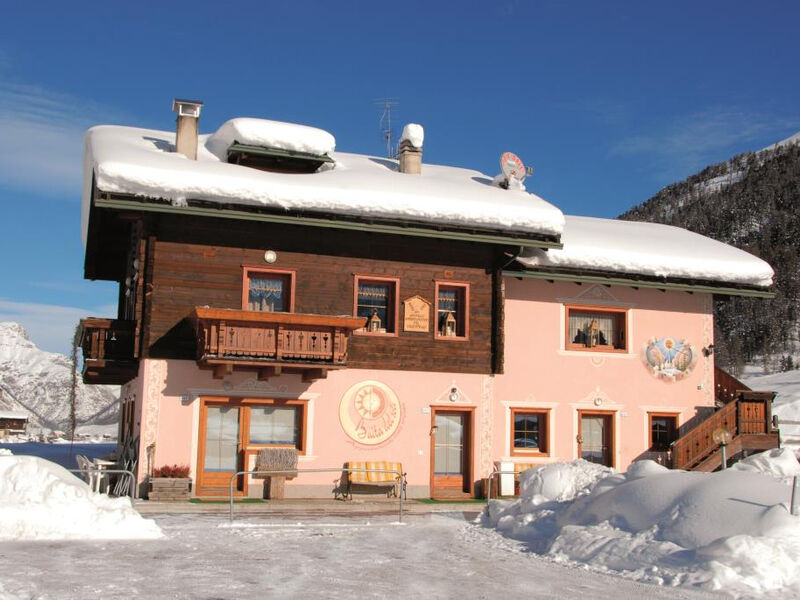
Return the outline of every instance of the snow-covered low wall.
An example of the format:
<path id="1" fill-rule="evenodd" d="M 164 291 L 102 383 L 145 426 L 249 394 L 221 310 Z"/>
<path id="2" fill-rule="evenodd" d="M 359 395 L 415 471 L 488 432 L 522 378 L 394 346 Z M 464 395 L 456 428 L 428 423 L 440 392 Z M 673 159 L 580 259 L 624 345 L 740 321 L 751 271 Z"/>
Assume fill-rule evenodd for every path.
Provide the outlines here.
<path id="1" fill-rule="evenodd" d="M 777 450 L 751 458 L 742 467 L 712 474 L 669 470 L 651 461 L 636 462 L 623 475 L 581 460 L 532 469 L 521 474 L 521 497 L 515 501 L 493 501 L 481 518 L 483 523 L 527 544 L 530 550 L 564 561 L 583 563 L 599 570 L 613 571 L 643 581 L 665 585 L 688 585 L 736 593 L 800 590 L 800 518 L 789 514 L 790 495 L 789 476 L 800 472 L 800 466 L 791 451 Z"/>
<path id="2" fill-rule="evenodd" d="M 59 465 L 37 457 L 0 455 L 0 540 L 120 539 L 149 539 L 162 537 L 161 531 L 154 521 L 142 518 L 133 508 L 128 498 L 113 498 L 92 492 L 88 485 Z"/>

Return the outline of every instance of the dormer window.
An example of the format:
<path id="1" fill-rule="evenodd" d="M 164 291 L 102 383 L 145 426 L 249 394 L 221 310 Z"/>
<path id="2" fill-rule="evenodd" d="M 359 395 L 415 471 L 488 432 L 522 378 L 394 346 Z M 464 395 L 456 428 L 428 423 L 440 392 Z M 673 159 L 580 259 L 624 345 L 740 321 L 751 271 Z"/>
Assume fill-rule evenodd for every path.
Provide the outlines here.
<path id="1" fill-rule="evenodd" d="M 227 149 L 227 162 L 270 172 L 293 173 L 315 173 L 323 164 L 335 162 L 328 155 L 319 155 L 289 150 L 249 145 L 235 142 Z"/>

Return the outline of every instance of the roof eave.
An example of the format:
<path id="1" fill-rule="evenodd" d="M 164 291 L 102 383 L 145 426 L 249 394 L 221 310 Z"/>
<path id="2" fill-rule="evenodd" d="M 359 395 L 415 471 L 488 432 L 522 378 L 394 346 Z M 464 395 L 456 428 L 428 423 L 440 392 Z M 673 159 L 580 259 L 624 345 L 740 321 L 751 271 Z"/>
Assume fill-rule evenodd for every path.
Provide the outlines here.
<path id="1" fill-rule="evenodd" d="M 514 234 L 496 230 L 450 226 L 432 226 L 425 223 L 402 220 L 376 219 L 324 213 L 304 214 L 277 213 L 264 208 L 220 204 L 201 200 L 188 200 L 186 205 L 175 206 L 166 200 L 106 192 L 96 189 L 92 202 L 94 206 L 104 208 L 234 219 L 328 228 L 444 239 L 482 243 L 548 249 L 559 249 L 563 247 L 557 234 Z"/>
<path id="2" fill-rule="evenodd" d="M 752 286 L 739 286 L 727 284 L 723 282 L 718 284 L 707 281 L 699 281 L 639 276 L 633 275 L 629 277 L 601 273 L 558 271 L 530 269 L 522 270 L 504 270 L 502 275 L 510 277 L 530 278 L 554 281 L 568 281 L 580 283 L 593 283 L 607 285 L 615 285 L 638 288 L 648 288 L 664 290 L 707 293 L 723 295 L 752 297 L 770 299 L 775 297 L 776 293 L 769 290 Z"/>

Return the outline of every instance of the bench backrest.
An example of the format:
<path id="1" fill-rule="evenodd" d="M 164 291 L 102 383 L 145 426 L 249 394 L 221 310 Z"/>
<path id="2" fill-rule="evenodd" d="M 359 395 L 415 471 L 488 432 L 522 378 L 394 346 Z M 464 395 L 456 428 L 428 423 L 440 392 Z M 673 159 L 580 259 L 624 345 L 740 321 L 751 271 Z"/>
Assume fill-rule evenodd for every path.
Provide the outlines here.
<path id="1" fill-rule="evenodd" d="M 387 471 L 393 471 L 384 473 L 378 472 L 349 472 L 348 475 L 350 483 L 393 483 L 397 478 L 396 471 L 402 474 L 402 463 L 398 462 L 380 461 L 365 461 L 361 462 L 350 462 L 346 463 L 346 468 L 353 469 L 375 469 Z"/>

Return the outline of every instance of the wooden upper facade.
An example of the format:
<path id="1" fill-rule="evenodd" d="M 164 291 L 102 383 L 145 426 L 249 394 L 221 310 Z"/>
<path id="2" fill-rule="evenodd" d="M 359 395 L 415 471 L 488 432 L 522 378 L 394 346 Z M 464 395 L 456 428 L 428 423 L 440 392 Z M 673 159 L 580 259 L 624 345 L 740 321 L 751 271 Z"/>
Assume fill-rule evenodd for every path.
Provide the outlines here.
<path id="1" fill-rule="evenodd" d="M 288 372 L 302 372 L 311 379 L 325 376 L 327 369 L 349 367 L 490 374 L 501 369 L 501 269 L 513 247 L 453 240 L 405 236 L 237 220 L 93 208 L 85 268 L 86 277 L 120 281 L 118 320 L 84 320 L 83 346 L 87 360 L 84 376 L 88 382 L 122 383 L 136 376 L 136 361 L 147 357 L 197 360 L 199 365 L 223 376 L 233 368 L 255 370 L 263 377 Z M 283 280 L 286 305 L 270 316 L 247 305 L 248 286 L 253 275 Z M 377 331 L 370 331 L 358 291 L 371 283 L 387 294 L 388 311 Z M 321 347 L 299 354 L 288 347 L 312 340 L 331 345 L 329 357 Z M 228 336 L 223 354 L 210 350 L 210 335 L 218 343 L 221 330 Z M 443 329 L 447 319 L 456 321 L 448 335 Z M 262 344 L 270 336 L 278 340 L 268 349 Z M 417 312 L 409 313 L 408 302 L 414 302 Z M 272 250 L 271 263 L 264 258 Z"/>

